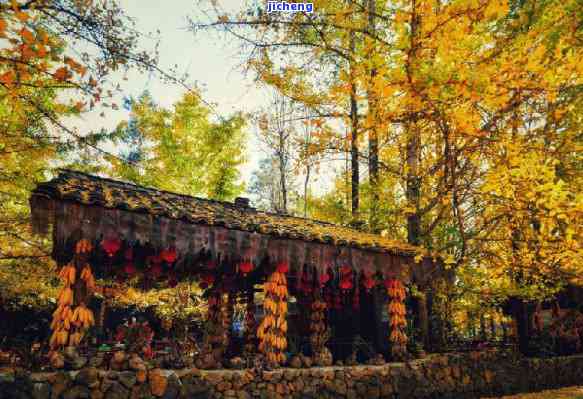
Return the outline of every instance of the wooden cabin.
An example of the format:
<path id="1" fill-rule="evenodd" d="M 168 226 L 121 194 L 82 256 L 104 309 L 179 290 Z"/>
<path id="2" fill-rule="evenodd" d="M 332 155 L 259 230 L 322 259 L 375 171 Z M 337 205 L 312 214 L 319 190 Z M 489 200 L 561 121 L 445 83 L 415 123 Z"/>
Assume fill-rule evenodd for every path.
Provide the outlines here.
<path id="1" fill-rule="evenodd" d="M 443 271 L 440 261 L 424 254 L 423 250 L 402 242 L 346 227 L 309 219 L 260 211 L 252 207 L 246 199 L 238 198 L 232 203 L 199 198 L 145 187 L 70 170 L 61 170 L 57 177 L 36 187 L 30 199 L 33 229 L 37 234 L 52 235 L 53 248 L 52 256 L 59 265 L 69 264 L 75 256 L 75 245 L 82 239 L 92 243 L 90 252 L 86 257 L 96 278 L 122 280 L 132 278 L 144 289 L 171 286 L 184 279 L 196 279 L 210 297 L 227 294 L 233 300 L 249 301 L 250 310 L 256 299 L 255 294 L 275 270 L 283 270 L 291 298 L 290 317 L 298 319 L 289 330 L 301 338 L 309 337 L 309 310 L 316 297 L 327 305 L 326 322 L 331 326 L 332 336 L 329 343 L 336 358 L 343 359 L 350 353 L 348 346 L 357 334 L 371 344 L 379 354 L 387 351 L 389 329 L 385 311 L 386 296 L 385 281 L 397 280 L 405 285 L 414 283 L 421 287 Z M 428 318 L 426 306 L 414 306 L 426 314 L 412 315 L 427 340 Z"/>

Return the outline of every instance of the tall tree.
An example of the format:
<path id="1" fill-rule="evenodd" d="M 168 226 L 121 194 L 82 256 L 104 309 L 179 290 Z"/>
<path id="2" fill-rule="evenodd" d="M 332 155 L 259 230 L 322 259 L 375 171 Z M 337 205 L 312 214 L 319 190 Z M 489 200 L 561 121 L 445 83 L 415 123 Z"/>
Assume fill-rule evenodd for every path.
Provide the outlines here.
<path id="1" fill-rule="evenodd" d="M 240 180 L 239 168 L 245 160 L 245 119 L 240 114 L 215 122 L 210 120 L 211 109 L 202 103 L 198 94 L 189 92 L 169 110 L 156 105 L 148 93 L 142 94 L 139 98 L 130 101 L 131 114 L 130 119 L 119 126 L 116 133 L 121 143 L 133 145 L 128 151 L 119 155 L 132 163 L 122 161 L 118 158 L 109 157 L 112 167 L 112 174 L 141 184 L 191 195 L 202 195 L 212 199 L 226 200 L 231 199 L 243 191 L 244 186 Z"/>

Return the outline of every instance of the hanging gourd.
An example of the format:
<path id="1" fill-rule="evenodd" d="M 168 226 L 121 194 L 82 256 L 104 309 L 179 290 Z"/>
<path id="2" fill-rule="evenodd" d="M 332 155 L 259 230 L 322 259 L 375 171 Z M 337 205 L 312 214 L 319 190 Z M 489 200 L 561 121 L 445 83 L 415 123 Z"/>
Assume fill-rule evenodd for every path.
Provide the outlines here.
<path id="1" fill-rule="evenodd" d="M 245 276 L 253 270 L 253 263 L 248 261 L 244 262 L 241 262 L 239 265 L 239 270 L 243 276 Z"/>
<path id="2" fill-rule="evenodd" d="M 169 264 L 171 264 L 175 262 L 177 258 L 177 254 L 175 249 L 173 248 L 169 248 L 161 251 L 159 256 L 161 260 Z"/>
<path id="3" fill-rule="evenodd" d="M 363 286 L 368 294 L 375 286 L 376 282 L 373 276 L 370 272 L 364 272 Z"/>
<path id="4" fill-rule="evenodd" d="M 267 360 L 271 365 L 276 366 L 283 364 L 286 359 L 284 352 L 287 347 L 287 302 L 288 291 L 287 288 L 287 280 L 285 274 L 288 270 L 288 265 L 284 262 L 280 262 L 263 287 L 265 296 L 263 306 L 265 315 L 257 330 L 257 336 L 259 340 L 259 349 L 265 356 Z"/>
<path id="5" fill-rule="evenodd" d="M 78 254 L 82 254 L 91 252 L 92 248 L 92 246 L 88 239 L 80 239 L 76 244 L 75 249 L 75 253 Z"/>
<path id="6" fill-rule="evenodd" d="M 121 247 L 121 241 L 118 239 L 103 239 L 101 243 L 102 247 L 109 257 L 113 257 L 119 250 Z"/>
<path id="7" fill-rule="evenodd" d="M 326 270 L 325 272 L 321 274 L 319 278 L 320 286 L 321 287 L 325 285 L 330 279 L 330 275 Z"/>
<path id="8" fill-rule="evenodd" d="M 404 302 L 405 298 L 405 289 L 403 285 L 399 280 L 393 279 L 385 279 L 385 285 L 389 299 L 388 304 L 388 310 L 390 329 L 390 334 L 389 339 L 391 343 L 391 353 L 394 360 L 404 360 L 406 353 L 406 349 L 407 337 L 404 330 L 406 325 L 406 321 L 405 317 L 406 311 Z"/>

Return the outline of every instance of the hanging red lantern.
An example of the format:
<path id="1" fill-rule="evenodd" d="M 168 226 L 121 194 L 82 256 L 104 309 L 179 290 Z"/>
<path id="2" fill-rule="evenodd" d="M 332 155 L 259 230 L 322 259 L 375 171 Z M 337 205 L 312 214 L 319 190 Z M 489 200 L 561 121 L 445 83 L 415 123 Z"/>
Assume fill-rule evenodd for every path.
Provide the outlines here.
<path id="1" fill-rule="evenodd" d="M 109 257 L 113 257 L 119 250 L 121 247 L 121 241 L 118 239 L 106 239 L 102 240 L 101 245 L 104 250 L 108 255 Z"/>
<path id="2" fill-rule="evenodd" d="M 240 271 L 244 276 L 251 272 L 253 269 L 253 263 L 251 262 L 243 262 L 239 264 L 239 269 Z"/>
<path id="3" fill-rule="evenodd" d="M 363 281 L 363 285 L 365 289 L 366 289 L 368 293 L 376 284 L 375 279 L 370 276 L 367 275 Z"/>
<path id="4" fill-rule="evenodd" d="M 280 262 L 279 264 L 278 262 L 277 269 L 276 267 L 278 273 L 280 273 L 284 274 L 288 272 L 289 268 L 288 264 L 285 262 Z"/>
<path id="5" fill-rule="evenodd" d="M 353 288 L 352 278 L 344 278 L 340 281 L 339 286 L 341 290 L 349 290 Z"/>
<path id="6" fill-rule="evenodd" d="M 173 248 L 169 248 L 161 251 L 159 257 L 164 261 L 170 264 L 174 262 L 177 258 L 176 250 Z"/>
<path id="7" fill-rule="evenodd" d="M 349 266 L 345 265 L 340 267 L 340 271 L 341 275 L 346 276 L 352 273 L 352 268 Z"/>
<path id="8" fill-rule="evenodd" d="M 322 286 L 326 284 L 330 279 L 330 275 L 326 272 L 322 274 L 321 274 L 319 278 L 320 283 Z"/>
<path id="9" fill-rule="evenodd" d="M 131 262 L 127 262 L 124 266 L 124 271 L 127 275 L 131 277 L 132 276 L 136 273 L 136 269 L 133 263 Z"/>

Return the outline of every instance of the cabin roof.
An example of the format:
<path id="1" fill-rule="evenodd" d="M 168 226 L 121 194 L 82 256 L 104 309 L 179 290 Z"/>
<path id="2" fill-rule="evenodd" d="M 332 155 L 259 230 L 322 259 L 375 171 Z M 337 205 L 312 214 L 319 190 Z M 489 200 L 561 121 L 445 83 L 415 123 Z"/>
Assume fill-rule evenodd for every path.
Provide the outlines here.
<path id="1" fill-rule="evenodd" d="M 228 229 L 268 235 L 274 237 L 350 247 L 369 251 L 390 253 L 396 255 L 410 256 L 416 253 L 417 248 L 404 242 L 361 231 L 348 227 L 310 219 L 261 211 L 243 204 L 212 200 L 159 190 L 117 180 L 97 176 L 77 171 L 61 169 L 58 176 L 47 182 L 39 184 L 32 192 L 32 197 L 61 201 L 69 201 L 83 205 L 122 210 L 178 220 L 193 224 L 224 227 Z"/>

